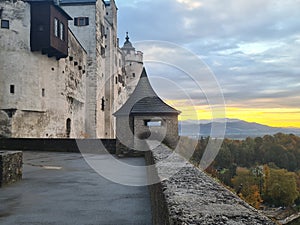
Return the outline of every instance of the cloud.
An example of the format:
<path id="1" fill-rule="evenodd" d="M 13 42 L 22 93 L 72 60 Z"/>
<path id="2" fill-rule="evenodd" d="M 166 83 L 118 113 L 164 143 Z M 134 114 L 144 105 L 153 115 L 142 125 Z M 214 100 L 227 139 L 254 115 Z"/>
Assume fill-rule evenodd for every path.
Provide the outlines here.
<path id="1" fill-rule="evenodd" d="M 246 0 L 167 0 L 161 1 L 155 0 L 149 1 L 145 0 L 132 2 L 117 0 L 119 8 L 119 24 L 120 36 L 124 38 L 125 31 L 129 30 L 133 41 L 152 40 L 161 40 L 175 43 L 190 50 L 207 64 L 215 75 L 221 86 L 227 104 L 246 107 L 250 105 L 254 107 L 295 107 L 299 108 L 300 96 L 300 29 L 299 0 L 288 0 L 284 1 L 272 0 L 254 0 L 250 1 Z M 193 86 L 193 82 L 180 72 L 169 68 L 159 68 L 156 64 L 149 74 L 163 75 L 181 85 L 184 91 L 189 91 L 189 97 L 199 103 L 204 104 L 205 100 L 198 100 L 205 97 L 202 90 Z M 158 89 L 163 98 L 183 99 L 187 96 L 182 92 L 174 91 L 174 85 L 164 86 L 162 82 L 154 82 L 153 86 Z M 179 62 L 182 56 L 173 54 L 174 61 Z M 207 87 L 205 91 L 214 92 Z M 208 82 L 203 79 L 200 84 Z M 159 54 L 165 54 L 162 50 Z"/>
<path id="2" fill-rule="evenodd" d="M 183 5 L 189 10 L 194 10 L 202 6 L 203 5 L 201 1 L 197 0 L 177 0 L 175 1 Z"/>

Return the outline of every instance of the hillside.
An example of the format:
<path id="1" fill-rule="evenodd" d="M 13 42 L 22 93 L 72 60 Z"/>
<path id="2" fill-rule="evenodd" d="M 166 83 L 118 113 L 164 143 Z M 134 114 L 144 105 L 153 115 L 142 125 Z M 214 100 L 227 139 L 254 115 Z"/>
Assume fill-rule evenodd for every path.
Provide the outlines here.
<path id="1" fill-rule="evenodd" d="M 254 137 L 268 135 L 266 134 L 272 135 L 280 132 L 288 134 L 292 133 L 296 135 L 300 135 L 300 128 L 288 128 L 272 127 L 264 125 L 257 123 L 250 123 L 242 120 L 234 119 L 226 119 L 226 128 L 225 137 L 227 138 L 242 139 L 248 137 Z M 196 121 L 191 120 L 187 121 L 179 121 L 179 131 L 180 135 L 193 137 L 200 136 L 210 136 L 211 129 L 212 123 L 209 121 Z M 221 124 L 217 120 L 216 124 Z"/>

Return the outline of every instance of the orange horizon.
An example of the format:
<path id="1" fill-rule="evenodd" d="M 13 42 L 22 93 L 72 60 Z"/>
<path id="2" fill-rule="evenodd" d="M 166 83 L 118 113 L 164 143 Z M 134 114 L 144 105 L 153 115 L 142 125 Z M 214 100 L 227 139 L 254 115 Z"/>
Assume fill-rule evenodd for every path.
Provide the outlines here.
<path id="1" fill-rule="evenodd" d="M 247 122 L 253 122 L 272 127 L 293 128 L 300 128 L 300 108 L 247 108 L 227 106 L 223 112 L 222 107 L 215 112 L 213 112 L 210 108 L 202 106 L 192 106 L 184 104 L 188 102 L 186 102 L 175 100 L 168 100 L 167 103 L 174 107 L 182 112 L 179 116 L 179 120 L 183 121 L 188 120 L 209 120 L 213 118 L 223 118 L 236 119 L 243 120 Z M 212 117 L 212 112 L 214 115 Z"/>

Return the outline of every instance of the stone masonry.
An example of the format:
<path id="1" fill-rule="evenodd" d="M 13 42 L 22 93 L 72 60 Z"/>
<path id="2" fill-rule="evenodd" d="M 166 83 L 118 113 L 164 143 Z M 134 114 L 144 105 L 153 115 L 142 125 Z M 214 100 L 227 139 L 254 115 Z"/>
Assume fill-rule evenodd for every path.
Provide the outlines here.
<path id="1" fill-rule="evenodd" d="M 176 154 L 172 154 L 172 151 L 166 146 L 161 145 L 146 154 L 146 164 L 151 165 L 155 163 L 156 174 L 150 176 L 156 176 L 163 182 L 149 186 L 151 198 L 153 218 L 153 224 L 178 225 L 256 225 L 275 225 L 276 223 L 266 217 L 221 185 L 215 181 L 201 170 L 195 167 L 180 156 Z"/>
<path id="2" fill-rule="evenodd" d="M 23 155 L 21 151 L 0 151 L 0 187 L 6 185 L 10 184 L 22 179 L 22 161 Z"/>
<path id="3" fill-rule="evenodd" d="M 67 58 L 58 60 L 54 57 L 50 58 L 40 52 L 32 52 L 30 49 L 31 8 L 29 3 L 21 1 L 14 2 L 0 1 L 0 8 L 3 8 L 0 20 L 4 19 L 9 21 L 10 25 L 9 29 L 1 29 L 0 36 L 0 88 L 1 92 L 0 99 L 0 137 L 56 138 L 75 137 L 84 137 L 85 129 L 86 72 L 86 53 L 72 32 L 68 31 L 69 55 Z M 67 132 L 67 121 L 70 121 L 70 132 Z M 13 87 L 13 91 L 9 90 Z"/>

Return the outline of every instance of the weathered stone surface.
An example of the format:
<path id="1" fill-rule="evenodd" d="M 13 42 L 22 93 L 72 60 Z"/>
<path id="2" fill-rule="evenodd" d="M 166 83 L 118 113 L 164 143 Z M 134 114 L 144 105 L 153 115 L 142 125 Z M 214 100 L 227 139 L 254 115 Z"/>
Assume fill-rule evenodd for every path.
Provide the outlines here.
<path id="1" fill-rule="evenodd" d="M 0 187 L 4 185 L 10 184 L 22 179 L 22 163 L 23 153 L 19 151 L 0 151 Z"/>
<path id="2" fill-rule="evenodd" d="M 6 112 L 5 112 L 1 110 L 0 111 L 0 138 L 6 138 L 11 136 L 11 121 L 9 117 Z"/>
<path id="3" fill-rule="evenodd" d="M 275 223 L 243 201 L 234 194 L 218 183 L 199 169 L 193 166 L 180 156 L 171 152 L 167 147 L 161 145 L 145 155 L 147 164 L 156 163 L 157 175 L 163 182 L 149 186 L 151 197 L 153 216 L 153 224 L 181 225 L 188 224 L 210 225 L 214 224 L 219 225 L 275 225 Z"/>
<path id="4" fill-rule="evenodd" d="M 87 54 L 73 34 L 69 30 L 68 34 L 69 58 L 57 60 L 54 56 L 50 58 L 40 52 L 32 52 L 30 46 L 31 14 L 30 3 L 21 1 L 0 1 L 0 8 L 2 8 L 2 14 L 1 19 L 9 20 L 9 29 L 1 29 L 0 36 L 0 90 L 2 91 L 0 97 L 0 137 L 56 138 L 73 137 L 84 137 L 85 131 L 85 109 L 86 87 L 86 76 L 84 72 L 86 65 Z M 71 121 L 70 135 L 67 134 L 66 123 L 69 118 Z M 12 94 L 10 90 L 11 86 L 15 87 Z M 73 60 L 69 60 L 71 56 Z"/>

